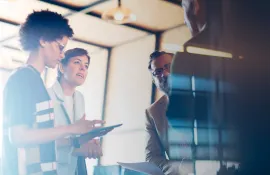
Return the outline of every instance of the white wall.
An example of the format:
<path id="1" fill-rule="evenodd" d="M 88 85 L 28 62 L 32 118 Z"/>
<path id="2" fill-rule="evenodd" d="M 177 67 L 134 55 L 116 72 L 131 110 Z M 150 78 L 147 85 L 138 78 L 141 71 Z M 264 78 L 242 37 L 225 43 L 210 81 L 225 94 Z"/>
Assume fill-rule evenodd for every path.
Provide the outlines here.
<path id="1" fill-rule="evenodd" d="M 103 148 L 104 155 L 101 162 L 104 165 L 115 164 L 119 161 L 125 162 L 144 161 L 144 153 L 145 139 L 144 135 L 145 117 L 145 109 L 150 105 L 151 99 L 151 77 L 147 68 L 149 60 L 149 56 L 153 51 L 155 47 L 155 36 L 151 35 L 139 40 L 114 48 L 113 48 L 110 62 L 109 77 L 106 106 L 105 117 L 107 124 L 123 123 L 122 127 L 116 129 L 111 133 L 104 137 Z"/>
<path id="2" fill-rule="evenodd" d="M 89 65 L 88 75 L 87 79 L 83 85 L 77 89 L 82 92 L 84 96 L 85 100 L 86 118 L 90 120 L 97 119 L 101 119 L 103 103 L 104 92 L 106 75 L 106 69 L 108 57 L 108 51 L 104 49 L 96 53 L 91 55 L 90 66 Z"/>
<path id="3" fill-rule="evenodd" d="M 183 46 L 185 42 L 189 40 L 191 37 L 191 35 L 189 29 L 184 25 L 170 30 L 168 30 L 162 34 L 161 49 L 162 50 L 173 53 L 177 51 L 182 51 Z"/>

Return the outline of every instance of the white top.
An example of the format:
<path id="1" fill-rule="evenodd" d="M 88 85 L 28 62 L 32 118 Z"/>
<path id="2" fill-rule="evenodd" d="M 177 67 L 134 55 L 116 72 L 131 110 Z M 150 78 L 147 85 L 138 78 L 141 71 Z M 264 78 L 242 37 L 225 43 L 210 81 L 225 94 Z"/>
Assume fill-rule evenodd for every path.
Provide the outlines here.
<path id="1" fill-rule="evenodd" d="M 73 97 L 74 96 L 64 96 L 64 101 L 68 115 L 70 119 L 71 123 L 74 123 L 74 109 L 73 109 L 74 107 L 73 100 L 74 102 Z"/>

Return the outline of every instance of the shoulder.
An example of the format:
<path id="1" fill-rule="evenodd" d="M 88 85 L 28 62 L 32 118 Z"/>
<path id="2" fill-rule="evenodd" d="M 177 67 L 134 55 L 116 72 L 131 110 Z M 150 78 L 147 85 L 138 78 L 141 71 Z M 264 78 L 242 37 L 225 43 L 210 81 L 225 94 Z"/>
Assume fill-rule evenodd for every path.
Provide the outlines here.
<path id="1" fill-rule="evenodd" d="M 84 97 L 82 93 L 80 91 L 76 90 L 75 93 L 75 97 L 76 101 L 80 101 L 79 102 L 84 104 Z"/>
<path id="2" fill-rule="evenodd" d="M 47 88 L 47 91 L 49 95 L 53 100 L 54 98 L 53 99 L 54 95 L 54 92 L 53 87 L 49 87 L 51 88 Z"/>
<path id="3" fill-rule="evenodd" d="M 166 110 L 168 103 L 168 97 L 165 95 L 164 95 L 156 101 L 151 105 L 149 105 L 151 106 L 147 108 L 147 111 L 151 113 L 154 111 L 161 110 Z"/>
<path id="4" fill-rule="evenodd" d="M 35 83 L 40 77 L 37 76 L 35 72 L 32 71 L 32 70 L 25 66 L 18 68 L 13 71 L 10 75 L 6 84 L 5 88 L 8 89 L 14 89 L 14 90 L 18 89 L 22 89 L 26 90 L 29 89 L 30 91 L 29 86 L 30 88 L 32 84 L 37 84 Z"/>
<path id="5" fill-rule="evenodd" d="M 26 79 L 28 80 L 32 78 L 35 78 L 36 76 L 34 72 L 29 68 L 25 66 L 18 68 L 14 70 L 11 74 L 9 78 L 9 81 L 12 82 L 18 80 Z"/>
<path id="6" fill-rule="evenodd" d="M 84 99 L 84 97 L 82 93 L 80 91 L 76 90 L 75 92 L 77 97 L 83 99 Z"/>
<path id="7" fill-rule="evenodd" d="M 168 101 L 168 97 L 165 95 L 163 96 L 152 104 L 149 108 L 146 109 L 146 117 L 147 121 L 154 120 L 154 121 L 157 120 L 161 120 L 158 118 L 163 117 L 165 117 L 165 112 L 167 108 Z"/>
<path id="8" fill-rule="evenodd" d="M 51 99 L 55 100 L 57 97 L 61 99 L 62 100 L 64 99 L 63 92 L 62 88 L 59 82 L 56 80 L 52 86 L 48 88 L 47 87 L 47 91 L 49 95 L 51 98 Z"/>

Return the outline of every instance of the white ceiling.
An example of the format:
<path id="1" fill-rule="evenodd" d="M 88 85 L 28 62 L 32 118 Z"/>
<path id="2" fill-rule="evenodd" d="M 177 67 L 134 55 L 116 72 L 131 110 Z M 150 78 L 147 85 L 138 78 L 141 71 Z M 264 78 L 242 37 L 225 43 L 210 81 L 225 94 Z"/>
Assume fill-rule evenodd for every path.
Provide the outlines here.
<path id="1" fill-rule="evenodd" d="M 137 20 L 134 24 L 153 30 L 166 30 L 174 27 L 184 23 L 183 12 L 182 8 L 181 7 L 171 3 L 161 0 L 122 0 L 122 5 L 128 8 L 130 8 L 133 13 L 136 14 Z M 117 6 L 117 0 L 111 0 L 96 6 L 93 8 L 91 10 L 100 14 L 105 10 Z"/>
<path id="2" fill-rule="evenodd" d="M 152 30 L 166 30 L 175 27 L 184 23 L 183 12 L 182 8 L 178 5 L 173 4 L 163 0 L 122 0 L 122 5 L 130 9 L 137 17 L 137 21 L 133 23 L 139 26 Z M 109 0 L 99 4 L 87 11 L 90 12 L 94 12 L 100 14 L 106 10 L 117 6 L 117 0 Z M 73 0 L 56 0 L 59 2 L 75 7 L 83 7 L 88 5 L 94 3 L 98 2 L 100 0 L 81 0 L 77 1 Z"/>
<path id="3" fill-rule="evenodd" d="M 152 34 L 146 31 L 163 31 L 183 24 L 183 14 L 182 9 L 180 6 L 161 0 L 122 0 L 122 4 L 132 10 L 137 16 L 137 21 L 131 25 L 138 27 L 133 27 L 122 25 L 116 25 L 105 21 L 97 17 L 85 13 L 90 12 L 97 14 L 101 14 L 103 11 L 116 6 L 118 1 L 114 0 L 109 0 L 92 7 L 83 12 L 73 11 L 70 9 L 74 8 L 83 7 L 99 1 L 100 0 L 54 0 L 53 2 L 61 3 L 57 5 L 49 3 L 51 1 L 25 0 L 2 0 L 0 4 L 0 47 L 7 46 L 10 48 L 3 47 L 1 50 L 0 57 L 10 58 L 15 56 L 17 60 L 25 61 L 25 54 L 20 54 L 20 46 L 18 40 L 18 36 L 19 24 L 23 23 L 28 15 L 35 10 L 48 9 L 60 13 L 68 18 L 75 33 L 74 38 L 77 40 L 69 42 L 68 48 L 81 47 L 85 48 L 90 52 L 97 52 L 102 47 L 113 47 L 145 37 Z M 147 30 L 139 30 L 142 28 Z M 95 45 L 88 44 L 90 43 Z"/>
<path id="4" fill-rule="evenodd" d="M 0 40 L 4 40 L 5 39 L 9 36 L 11 36 L 18 33 L 18 28 L 17 26 L 2 22 L 0 22 Z M 1 8 L 1 4 L 0 6 Z"/>
<path id="5" fill-rule="evenodd" d="M 82 14 L 78 13 L 80 14 L 76 14 L 69 17 L 70 23 L 74 30 L 75 36 L 75 38 L 77 38 L 81 39 L 85 41 L 89 41 L 102 45 L 111 47 L 140 37 L 148 35 L 147 34 L 147 33 L 142 31 L 130 28 L 125 26 L 112 24 L 97 18 L 88 15 Z"/>
<path id="6" fill-rule="evenodd" d="M 66 4 L 71 5 L 77 7 L 81 7 L 86 6 L 93 3 L 99 1 L 97 0 L 76 0 L 78 1 L 74 0 L 56 0 L 56 1 Z"/>
<path id="7" fill-rule="evenodd" d="M 54 5 L 40 1 L 34 0 L 12 0 L 14 1 L 9 1 L 6 3 L 1 3 L 0 8 L 0 18 L 8 20 L 13 22 L 20 23 L 24 22 L 28 14 L 32 13 L 34 9 L 35 10 L 50 9 L 51 11 L 55 11 L 62 14 L 66 14 L 71 11 L 70 10 Z"/>

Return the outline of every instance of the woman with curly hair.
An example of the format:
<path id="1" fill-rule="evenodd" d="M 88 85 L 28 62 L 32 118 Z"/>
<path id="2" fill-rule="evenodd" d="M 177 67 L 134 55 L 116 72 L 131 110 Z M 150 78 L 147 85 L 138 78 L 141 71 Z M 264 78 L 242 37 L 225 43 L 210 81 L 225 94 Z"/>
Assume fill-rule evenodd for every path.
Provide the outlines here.
<path id="1" fill-rule="evenodd" d="M 67 19 L 60 14 L 46 10 L 36 11 L 28 15 L 25 22 L 20 29 L 20 41 L 23 49 L 29 52 L 27 64 L 15 70 L 9 78 L 4 90 L 3 101 L 4 106 L 3 123 L 4 132 L 3 139 L 3 153 L 2 162 L 3 174 L 7 175 L 32 174 L 44 174 L 57 175 L 56 168 L 55 140 L 67 137 L 86 133 L 93 129 L 95 123 L 102 123 L 102 121 L 80 121 L 71 125 L 54 127 L 54 114 L 52 102 L 48 94 L 40 75 L 46 67 L 55 68 L 64 56 L 64 49 L 68 42 L 69 38 L 73 36 L 73 30 L 69 25 Z"/>

